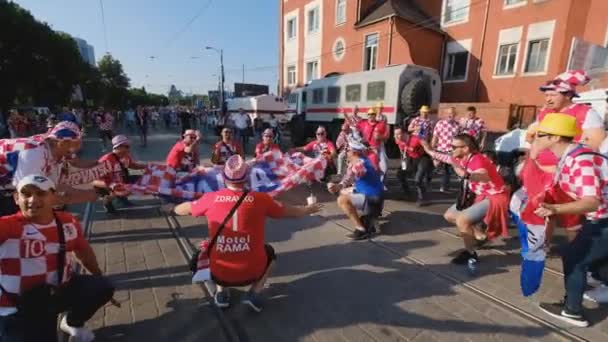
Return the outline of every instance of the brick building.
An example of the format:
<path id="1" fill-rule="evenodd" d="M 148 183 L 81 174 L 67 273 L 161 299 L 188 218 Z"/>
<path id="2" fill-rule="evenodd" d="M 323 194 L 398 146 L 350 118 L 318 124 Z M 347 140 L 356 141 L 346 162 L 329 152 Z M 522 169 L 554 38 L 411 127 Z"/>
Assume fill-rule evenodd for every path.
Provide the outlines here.
<path id="1" fill-rule="evenodd" d="M 574 37 L 606 47 L 608 39 L 608 0 L 280 0 L 280 74 L 279 84 L 283 91 L 305 84 L 312 79 L 339 73 L 344 73 L 381 68 L 388 65 L 411 63 L 432 67 L 439 71 L 443 79 L 442 102 L 486 102 L 507 104 L 536 105 L 542 103 L 542 94 L 537 90 L 540 84 L 566 69 Z"/>

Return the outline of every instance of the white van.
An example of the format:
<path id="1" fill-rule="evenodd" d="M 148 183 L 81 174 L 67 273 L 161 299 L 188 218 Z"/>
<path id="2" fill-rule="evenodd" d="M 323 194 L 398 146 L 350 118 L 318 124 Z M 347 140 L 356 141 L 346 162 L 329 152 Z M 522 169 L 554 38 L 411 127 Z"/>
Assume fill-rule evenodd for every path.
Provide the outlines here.
<path id="1" fill-rule="evenodd" d="M 602 117 L 606 122 L 606 114 L 608 111 L 608 88 L 601 88 L 579 93 L 579 97 L 574 98 L 573 101 L 575 103 L 585 103 L 591 105 Z"/>

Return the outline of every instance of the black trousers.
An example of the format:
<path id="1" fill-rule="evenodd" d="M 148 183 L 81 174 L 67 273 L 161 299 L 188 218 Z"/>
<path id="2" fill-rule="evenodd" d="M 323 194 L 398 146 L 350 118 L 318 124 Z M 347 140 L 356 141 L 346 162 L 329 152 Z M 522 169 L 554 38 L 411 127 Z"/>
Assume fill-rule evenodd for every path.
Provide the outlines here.
<path id="1" fill-rule="evenodd" d="M 66 320 L 69 326 L 76 327 L 81 327 L 93 316 L 95 312 L 109 301 L 114 293 L 114 288 L 107 277 L 88 275 L 74 275 L 71 280 L 58 290 L 56 294 L 56 300 L 60 313 L 66 313 Z M 14 342 L 47 341 L 52 342 L 57 341 L 57 315 L 38 319 L 34 322 L 24 322 L 18 313 L 0 318 L 0 342 Z"/>

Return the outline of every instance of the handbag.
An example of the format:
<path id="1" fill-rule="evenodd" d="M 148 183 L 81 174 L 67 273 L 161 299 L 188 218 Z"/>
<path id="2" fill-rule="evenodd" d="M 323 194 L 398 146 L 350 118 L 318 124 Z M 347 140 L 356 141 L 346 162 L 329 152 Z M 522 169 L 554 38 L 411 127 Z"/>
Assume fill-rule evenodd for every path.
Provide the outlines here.
<path id="1" fill-rule="evenodd" d="M 210 259 L 211 251 L 219 236 L 222 232 L 226 224 L 230 220 L 246 197 L 250 190 L 245 190 L 235 204 L 228 213 L 223 221 L 220 225 L 215 235 L 210 239 L 203 239 L 200 245 L 200 249 L 193 254 L 189 263 L 190 269 L 194 275 L 193 282 L 200 282 L 208 280 L 211 278 L 210 265 Z"/>
<path id="2" fill-rule="evenodd" d="M 57 224 L 59 243 L 59 250 L 57 254 L 57 264 L 58 286 L 56 286 L 46 283 L 36 286 L 28 290 L 21 294 L 9 293 L 0 283 L 0 290 L 9 297 L 15 301 L 17 310 L 17 316 L 20 323 L 41 321 L 47 319 L 56 319 L 56 315 L 60 313 L 59 304 L 55 295 L 63 279 L 65 263 L 66 248 L 64 231 L 63 230 L 63 225 L 55 213 L 55 220 Z"/>
<path id="3" fill-rule="evenodd" d="M 468 208 L 474 204 L 476 194 L 470 190 L 469 184 L 470 182 L 468 174 L 460 180 L 459 188 L 459 192 L 457 197 L 456 206 L 457 211 L 461 211 Z M 466 173 L 468 165 L 471 160 L 475 155 L 474 153 L 468 160 L 464 168 Z"/>

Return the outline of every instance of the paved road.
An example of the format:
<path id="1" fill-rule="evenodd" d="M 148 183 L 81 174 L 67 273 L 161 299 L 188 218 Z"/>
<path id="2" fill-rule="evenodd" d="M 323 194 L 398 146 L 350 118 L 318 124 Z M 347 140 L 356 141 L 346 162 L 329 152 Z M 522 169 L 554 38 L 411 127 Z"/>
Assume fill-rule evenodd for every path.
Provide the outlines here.
<path id="1" fill-rule="evenodd" d="M 607 310 L 587 303 L 594 326 L 587 329 L 567 328 L 541 314 L 535 304 L 540 300 L 558 300 L 562 294 L 559 260 L 550 258 L 540 294 L 528 300 L 519 293 L 519 261 L 516 238 L 499 241 L 481 250 L 480 276 L 471 279 L 463 268 L 449 265 L 449 259 L 462 247 L 454 229 L 447 226 L 440 215 L 451 202 L 450 197 L 433 192 L 431 205 L 418 209 L 395 192 L 386 203 L 381 235 L 367 242 L 351 242 L 344 236 L 352 227 L 334 204 L 335 198 L 324 191 L 321 185 L 313 189 L 325 206 L 321 215 L 298 220 L 270 221 L 267 226 L 267 239 L 277 249 L 279 261 L 267 291 L 268 300 L 263 314 L 253 314 L 238 304 L 238 298 L 234 298 L 234 307 L 222 312 L 209 305 L 202 287 L 191 284 L 180 241 L 196 243 L 206 236 L 205 221 L 179 217 L 175 222 L 159 214 L 156 199 L 138 198 L 136 207 L 122 210 L 118 217 L 106 217 L 98 203 L 94 209 L 91 240 L 105 272 L 111 276 L 119 289 L 117 297 L 123 304 L 122 308 L 107 307 L 99 312 L 90 323 L 100 340 L 121 341 L 415 341 L 515 341 L 521 340 L 604 341 L 608 339 Z M 133 153 L 138 159 L 162 161 L 177 137 L 174 133 L 159 132 L 150 138 L 148 148 L 142 149 L 133 144 Z M 305 189 L 296 189 L 279 198 L 289 203 L 302 204 L 306 195 Z M 93 155 L 98 144 L 86 143 L 85 155 Z M 389 175 L 389 189 L 397 189 L 395 182 Z"/>

